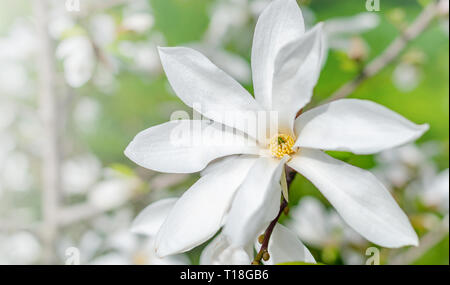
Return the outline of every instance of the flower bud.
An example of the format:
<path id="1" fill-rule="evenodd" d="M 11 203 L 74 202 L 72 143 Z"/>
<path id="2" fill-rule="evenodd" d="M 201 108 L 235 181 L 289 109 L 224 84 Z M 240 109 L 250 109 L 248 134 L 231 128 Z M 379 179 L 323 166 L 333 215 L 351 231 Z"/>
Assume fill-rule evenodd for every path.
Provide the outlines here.
<path id="1" fill-rule="evenodd" d="M 260 244 L 262 244 L 264 240 L 264 234 L 261 234 L 258 238 L 259 245 Z"/>

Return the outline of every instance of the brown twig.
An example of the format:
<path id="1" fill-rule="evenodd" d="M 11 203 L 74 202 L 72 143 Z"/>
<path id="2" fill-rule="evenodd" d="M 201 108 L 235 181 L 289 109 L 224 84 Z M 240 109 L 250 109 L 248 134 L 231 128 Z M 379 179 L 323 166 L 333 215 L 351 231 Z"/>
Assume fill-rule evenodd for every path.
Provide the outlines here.
<path id="1" fill-rule="evenodd" d="M 409 42 L 413 40 L 425 30 L 439 12 L 437 5 L 434 1 L 423 10 L 410 26 L 409 26 L 385 49 L 383 53 L 374 59 L 368 64 L 362 70 L 357 77 L 345 84 L 332 94 L 329 99 L 324 102 L 326 103 L 339 99 L 345 98 L 355 91 L 365 80 L 375 75 L 392 62 L 393 62 L 405 48 Z"/>
<path id="2" fill-rule="evenodd" d="M 261 247 L 254 259 L 252 263 L 254 265 L 260 265 L 261 263 L 261 259 L 263 259 L 265 254 L 268 254 L 268 247 L 271 235 L 272 235 L 273 230 L 277 223 L 282 213 L 287 209 L 288 203 L 284 197 L 283 198 L 280 207 L 280 209 L 276 217 L 271 222 L 265 231 L 263 235 L 263 240 L 261 244 Z M 295 170 L 285 165 L 286 169 L 286 179 L 288 188 L 288 190 L 296 174 Z"/>

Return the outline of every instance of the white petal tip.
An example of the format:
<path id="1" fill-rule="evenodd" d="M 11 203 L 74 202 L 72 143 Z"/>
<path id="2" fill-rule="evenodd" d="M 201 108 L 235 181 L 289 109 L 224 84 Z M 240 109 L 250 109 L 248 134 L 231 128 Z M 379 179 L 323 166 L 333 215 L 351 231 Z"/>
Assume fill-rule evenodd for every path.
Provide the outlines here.
<path id="1" fill-rule="evenodd" d="M 131 144 L 131 142 L 125 149 L 123 153 L 124 153 L 125 156 L 129 158 L 130 152 L 129 148 Z"/>
<path id="2" fill-rule="evenodd" d="M 155 248 L 155 253 L 158 258 L 163 258 L 163 255 L 160 253 L 159 248 Z"/>
<path id="3" fill-rule="evenodd" d="M 164 55 L 168 54 L 170 51 L 171 50 L 176 49 L 176 47 L 166 47 L 158 46 L 157 49 L 160 56 L 161 58 Z"/>
<path id="4" fill-rule="evenodd" d="M 415 235 L 411 240 L 408 245 L 417 247 L 418 245 L 419 247 L 419 240 L 417 235 Z"/>
<path id="5" fill-rule="evenodd" d="M 171 52 L 171 51 L 184 50 L 190 50 L 190 48 L 185 47 L 181 46 L 171 47 L 166 47 L 158 46 L 157 48 L 160 54 L 162 53 L 167 54 Z"/>
<path id="6" fill-rule="evenodd" d="M 423 125 L 418 125 L 422 133 L 422 134 L 429 130 L 430 127 L 429 124 L 421 124 Z"/>
<path id="7" fill-rule="evenodd" d="M 168 254 L 163 250 L 161 248 L 159 245 L 155 246 L 155 253 L 157 257 L 162 258 L 163 258 L 170 254 Z"/>
<path id="8" fill-rule="evenodd" d="M 399 241 L 393 245 L 384 245 L 384 247 L 389 248 L 397 248 L 409 246 L 413 246 L 417 247 L 419 244 L 419 240 L 417 234 L 414 232 L 409 235 L 404 237 L 401 241 Z M 383 246 L 382 244 L 381 246 Z"/>
<path id="9" fill-rule="evenodd" d="M 164 243 L 164 239 L 158 238 L 158 236 L 156 237 L 155 246 L 155 252 L 158 257 L 161 258 L 168 257 L 166 256 L 177 254 L 182 252 L 178 250 L 173 250 L 173 248 L 171 249 L 165 241 Z"/>
<path id="10" fill-rule="evenodd" d="M 132 234 L 140 234 L 150 236 L 150 235 L 141 229 L 140 230 L 140 226 L 138 225 L 134 222 L 133 222 L 130 227 L 129 230 Z"/>
<path id="11" fill-rule="evenodd" d="M 416 132 L 410 141 L 413 141 L 419 138 L 430 129 L 430 128 L 429 124 L 428 124 L 424 123 L 426 124 L 416 125 Z"/>
<path id="12" fill-rule="evenodd" d="M 124 151 L 125 152 L 123 152 L 126 157 L 132 161 L 136 163 L 137 163 L 135 158 L 133 149 L 134 145 L 133 142 L 134 141 L 130 142 Z"/>

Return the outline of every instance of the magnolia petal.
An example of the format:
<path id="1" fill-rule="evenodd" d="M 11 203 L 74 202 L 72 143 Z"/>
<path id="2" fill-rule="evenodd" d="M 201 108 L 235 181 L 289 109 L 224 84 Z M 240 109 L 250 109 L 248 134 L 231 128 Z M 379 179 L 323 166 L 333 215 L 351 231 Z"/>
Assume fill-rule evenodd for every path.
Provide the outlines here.
<path id="1" fill-rule="evenodd" d="M 138 261 L 143 262 L 136 264 L 149 265 L 190 265 L 190 261 L 187 255 L 183 254 L 173 255 L 162 257 L 157 256 L 156 252 L 155 243 L 155 239 L 150 239 L 145 246 L 138 251 Z"/>
<path id="2" fill-rule="evenodd" d="M 279 210 L 281 194 L 280 183 L 281 173 L 288 156 L 279 161 L 269 157 L 260 157 L 250 170 L 246 178 L 238 191 L 234 200 L 223 231 L 224 235 L 227 236 L 233 246 L 244 246 L 252 242 L 256 237 L 276 216 Z"/>
<path id="3" fill-rule="evenodd" d="M 183 102 L 201 114 L 215 121 L 237 129 L 246 132 L 256 138 L 256 130 L 249 130 L 249 127 L 243 122 L 248 122 L 256 118 L 256 112 L 262 109 L 250 94 L 237 82 L 214 64 L 202 54 L 192 49 L 184 47 L 159 47 L 159 53 L 164 70 L 171 85 L 175 92 Z"/>
<path id="4" fill-rule="evenodd" d="M 237 134 L 228 129 L 224 130 L 220 124 L 201 121 L 180 120 L 178 121 L 172 121 L 146 129 L 138 134 L 128 146 L 125 151 L 125 155 L 133 161 L 143 167 L 156 171 L 174 173 L 190 173 L 200 171 L 211 161 L 217 158 L 235 154 L 258 154 L 259 150 L 255 142 L 241 134 Z"/>
<path id="5" fill-rule="evenodd" d="M 269 265 L 273 265 L 287 262 L 291 262 L 298 261 L 308 263 L 316 263 L 315 259 L 310 252 L 299 239 L 296 235 L 287 228 L 281 224 L 277 224 L 274 228 L 268 246 L 268 252 L 270 256 L 269 260 L 265 261 L 264 264 Z M 261 246 L 258 244 L 258 250 Z"/>
<path id="6" fill-rule="evenodd" d="M 398 114 L 381 105 L 367 100 L 351 99 L 342 99 L 318 107 L 306 112 L 298 117 L 295 123 L 295 130 L 297 137 L 296 146 L 310 148 L 341 151 L 349 151 L 358 154 L 369 154 L 374 153 L 401 145 L 414 140 L 421 136 L 429 128 L 427 124 L 417 125 Z"/>
<path id="7" fill-rule="evenodd" d="M 210 242 L 205 248 L 202 252 L 200 258 L 200 265 L 249 265 L 251 262 L 252 251 L 253 249 L 251 246 L 247 251 L 242 247 L 234 247 L 230 245 L 227 239 L 224 235 L 220 234 Z"/>
<path id="8" fill-rule="evenodd" d="M 279 128 L 282 133 L 292 134 L 294 127 L 295 118 L 298 111 L 306 105 L 310 100 L 315 86 L 320 75 L 323 45 L 322 24 L 320 23 L 299 38 L 284 46 L 276 58 L 272 92 L 272 109 L 278 111 L 279 117 Z"/>
<path id="9" fill-rule="evenodd" d="M 222 165 L 204 175 L 188 190 L 178 200 L 166 219 L 156 237 L 157 255 L 164 256 L 182 252 L 189 250 L 211 238 L 220 228 L 224 222 L 224 218 L 229 209 L 235 193 L 250 169 L 257 159 L 253 157 L 245 156 L 237 156 L 232 159 L 224 160 Z"/>
<path id="10" fill-rule="evenodd" d="M 159 200 L 151 204 L 141 211 L 139 215 L 136 217 L 131 226 L 131 230 L 133 233 L 144 234 L 150 236 L 155 236 L 172 208 L 175 204 L 178 198 L 168 198 L 166 199 Z"/>
<path id="11" fill-rule="evenodd" d="M 342 162 L 331 157 L 321 151 L 309 149 L 301 149 L 299 154 L 294 156 L 288 165 L 303 175 L 313 183 L 330 202 L 348 225 L 370 241 L 384 247 L 398 247 L 418 244 L 418 238 L 407 217 L 397 204 L 387 189 L 376 179 L 374 175 L 367 171 Z"/>
<path id="12" fill-rule="evenodd" d="M 288 43 L 302 35 L 305 30 L 302 13 L 295 0 L 276 0 L 271 2 L 259 17 L 256 25 L 254 34 L 251 61 L 255 94 L 256 100 L 267 110 L 272 110 L 272 102 L 273 78 L 275 70 L 275 61 L 282 48 Z"/>

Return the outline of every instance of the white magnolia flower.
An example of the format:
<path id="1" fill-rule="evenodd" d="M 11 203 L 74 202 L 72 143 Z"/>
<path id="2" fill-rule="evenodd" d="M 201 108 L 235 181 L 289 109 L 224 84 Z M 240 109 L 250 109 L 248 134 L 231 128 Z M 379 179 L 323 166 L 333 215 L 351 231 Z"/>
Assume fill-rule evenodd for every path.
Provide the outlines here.
<path id="1" fill-rule="evenodd" d="M 419 137 L 428 129 L 428 125 L 417 125 L 381 105 L 366 100 L 344 99 L 323 105 L 302 114 L 296 119 L 296 113 L 309 102 L 321 69 L 322 41 L 321 24 L 305 33 L 302 14 L 294 0 L 277 0 L 272 2 L 259 17 L 253 41 L 252 64 L 255 99 L 235 81 L 201 54 L 189 48 L 177 47 L 159 49 L 162 64 L 173 89 L 184 102 L 215 122 L 185 120 L 170 122 L 147 129 L 138 134 L 125 150 L 125 155 L 141 166 L 160 172 L 189 173 L 201 171 L 214 160 L 201 177 L 175 204 L 156 236 L 157 254 L 164 256 L 189 250 L 213 237 L 223 225 L 222 233 L 233 247 L 247 248 L 278 213 L 281 199 L 280 179 L 284 165 L 288 165 L 311 181 L 333 205 L 347 224 L 369 240 L 385 247 L 396 247 L 418 244 L 417 237 L 406 216 L 384 186 L 369 172 L 337 160 L 321 150 L 349 151 L 358 154 L 369 154 L 400 145 Z M 251 132 L 241 123 L 247 121 L 248 115 L 270 111 L 278 114 L 278 133 L 269 139 L 261 135 L 264 123 L 257 126 L 261 131 Z M 233 137 L 233 144 L 224 143 L 223 137 Z M 199 128 L 201 132 L 189 132 L 192 126 Z M 176 136 L 181 131 L 183 136 Z"/>

